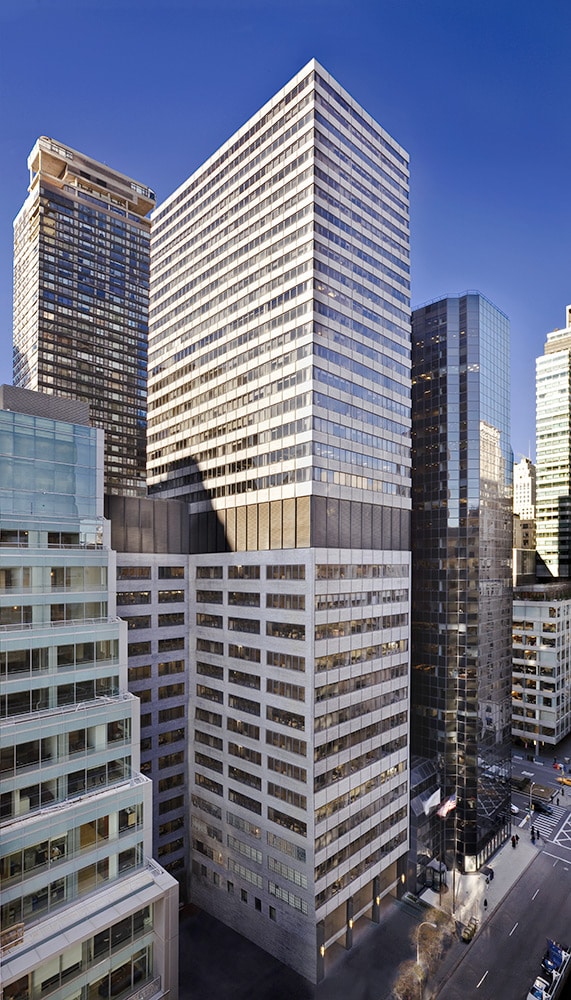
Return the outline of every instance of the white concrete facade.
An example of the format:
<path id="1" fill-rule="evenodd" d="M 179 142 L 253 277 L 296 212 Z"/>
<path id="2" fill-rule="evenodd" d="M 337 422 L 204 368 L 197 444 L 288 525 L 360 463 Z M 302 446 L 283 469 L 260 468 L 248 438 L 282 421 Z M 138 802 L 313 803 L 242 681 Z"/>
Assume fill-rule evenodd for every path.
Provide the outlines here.
<path id="1" fill-rule="evenodd" d="M 513 622 L 513 679 L 512 702 L 512 736 L 538 750 L 546 745 L 555 745 L 571 732 L 571 590 L 567 585 L 553 585 L 521 587 L 514 591 Z"/>
<path id="2" fill-rule="evenodd" d="M 539 559 L 538 576 L 544 578 L 571 577 L 571 306 L 566 309 L 566 327 L 547 334 L 543 355 L 536 360 L 536 542 Z"/>
<path id="3" fill-rule="evenodd" d="M 188 500 L 191 514 L 191 692 L 195 716 L 192 728 L 192 883 L 194 900 L 314 981 L 322 977 L 329 947 L 337 940 L 351 947 L 354 921 L 362 914 L 375 918 L 383 893 L 396 891 L 399 862 L 408 849 L 408 760 L 410 520 L 410 348 L 408 158 L 404 150 L 313 60 L 156 210 L 152 219 L 148 477 L 151 493 Z"/>
<path id="4" fill-rule="evenodd" d="M 535 466 L 529 458 L 522 457 L 520 461 L 514 464 L 513 475 L 513 501 L 514 514 L 519 516 L 522 521 L 531 521 L 535 519 L 536 492 L 536 471 Z"/>

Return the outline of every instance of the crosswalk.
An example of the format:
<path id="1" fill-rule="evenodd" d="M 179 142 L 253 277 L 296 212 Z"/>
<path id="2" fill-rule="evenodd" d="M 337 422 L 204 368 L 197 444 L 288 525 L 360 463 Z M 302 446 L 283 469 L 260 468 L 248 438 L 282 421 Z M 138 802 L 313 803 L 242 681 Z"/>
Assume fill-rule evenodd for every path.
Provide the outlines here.
<path id="1" fill-rule="evenodd" d="M 545 840 L 551 840 L 555 831 L 558 829 L 564 817 L 568 815 L 568 811 L 563 807 L 552 803 L 553 813 L 550 815 L 533 811 L 531 817 L 531 821 L 527 828 L 530 829 L 531 824 L 539 833 L 541 838 Z"/>

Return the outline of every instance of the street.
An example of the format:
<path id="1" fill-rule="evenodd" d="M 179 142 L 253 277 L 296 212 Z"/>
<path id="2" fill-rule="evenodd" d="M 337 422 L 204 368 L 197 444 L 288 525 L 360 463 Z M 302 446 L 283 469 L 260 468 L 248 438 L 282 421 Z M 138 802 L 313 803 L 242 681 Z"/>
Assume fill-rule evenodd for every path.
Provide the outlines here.
<path id="1" fill-rule="evenodd" d="M 438 993 L 439 1000 L 463 1000 L 467 997 L 476 997 L 480 1000 L 495 1000 L 499 997 L 514 998 L 525 997 L 529 987 L 539 972 L 548 936 L 567 945 L 571 926 L 571 851 L 550 850 L 548 846 L 540 851 L 530 866 L 470 945 L 466 946 L 466 954 L 453 976 Z"/>
<path id="2" fill-rule="evenodd" d="M 514 754 L 513 774 L 553 789 L 552 815 L 533 811 L 529 820 L 530 794 L 513 791 L 512 801 L 521 811 L 514 819 L 514 830 L 518 830 L 520 838 L 530 839 L 531 824 L 539 834 L 536 856 L 469 945 L 455 970 L 438 992 L 439 1000 L 462 1000 L 466 997 L 476 997 L 480 1000 L 497 1000 L 498 996 L 508 998 L 525 998 L 530 986 L 539 972 L 548 936 L 569 947 L 571 943 L 571 817 L 568 808 L 571 804 L 571 788 L 560 785 L 556 780 L 559 774 L 549 762 L 531 761 Z"/>

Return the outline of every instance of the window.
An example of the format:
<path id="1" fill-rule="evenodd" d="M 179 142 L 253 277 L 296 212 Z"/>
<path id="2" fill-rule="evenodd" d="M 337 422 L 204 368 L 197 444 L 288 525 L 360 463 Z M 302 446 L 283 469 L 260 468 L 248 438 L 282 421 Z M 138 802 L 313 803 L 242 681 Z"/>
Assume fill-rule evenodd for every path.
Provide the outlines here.
<path id="1" fill-rule="evenodd" d="M 184 611 L 179 613 L 163 614 L 158 614 L 158 627 L 168 627 L 184 625 Z"/>
<path id="2" fill-rule="evenodd" d="M 166 676 L 173 674 L 184 673 L 184 660 L 175 660 L 173 661 L 163 661 L 158 664 L 158 673 L 159 677 Z"/>
<path id="3" fill-rule="evenodd" d="M 202 566 L 198 566 L 196 573 L 197 579 L 223 579 L 223 568 L 220 566 L 214 567 Z"/>
<path id="4" fill-rule="evenodd" d="M 132 657 L 142 655 L 151 655 L 151 641 L 140 641 L 142 642 L 130 643 L 128 645 L 128 657 Z"/>
<path id="5" fill-rule="evenodd" d="M 244 686 L 258 690 L 260 690 L 261 681 L 259 676 L 246 673 L 233 669 L 229 669 L 228 674 L 228 680 L 233 684 Z"/>
<path id="6" fill-rule="evenodd" d="M 268 693 L 292 700 L 301 701 L 305 701 L 305 688 L 300 686 L 274 680 L 268 679 L 266 683 L 266 689 Z"/>
<path id="7" fill-rule="evenodd" d="M 305 565 L 275 565 L 266 567 L 266 580 L 305 580 Z"/>
<path id="8" fill-rule="evenodd" d="M 241 566 L 228 566 L 228 579 L 239 579 L 256 580 L 260 578 L 260 566 L 245 565 Z"/>
<path id="9" fill-rule="evenodd" d="M 223 591 L 205 590 L 196 590 L 196 599 L 197 603 L 223 604 Z"/>
<path id="10" fill-rule="evenodd" d="M 305 726 L 305 721 L 303 716 L 290 712 L 276 708 L 272 706 L 268 706 L 266 710 L 266 716 L 268 720 L 277 723 L 300 730 L 304 730 Z"/>
<path id="11" fill-rule="evenodd" d="M 172 566 L 168 567 L 158 567 L 158 580 L 167 579 L 183 579 L 185 574 L 184 566 Z"/>
<path id="12" fill-rule="evenodd" d="M 158 640 L 158 652 L 161 653 L 180 649 L 184 649 L 185 640 L 183 636 Z"/>
<path id="13" fill-rule="evenodd" d="M 144 615 L 142 616 L 124 616 L 129 630 L 151 628 L 151 615 Z"/>
<path id="14" fill-rule="evenodd" d="M 228 597 L 228 604 L 232 606 L 259 607 L 260 605 L 260 597 L 259 593 L 251 592 L 239 592 L 229 592 Z"/>
<path id="15" fill-rule="evenodd" d="M 223 628 L 223 620 L 222 616 L 212 615 L 214 614 L 198 613 L 196 615 L 196 624 L 201 627 L 216 628 Z"/>
<path id="16" fill-rule="evenodd" d="M 159 591 L 158 598 L 159 603 L 169 603 L 184 602 L 184 591 L 180 590 L 167 590 L 165 591 Z"/>
<path id="17" fill-rule="evenodd" d="M 232 631 L 237 631 L 252 634 L 259 634 L 260 630 L 260 622 L 257 620 L 245 618 L 240 618 L 228 617 L 228 629 Z"/>
<path id="18" fill-rule="evenodd" d="M 266 634 L 272 637 L 283 638 L 301 641 L 305 640 L 305 625 L 300 624 L 277 622 L 266 622 Z"/>
<path id="19" fill-rule="evenodd" d="M 117 568 L 117 580 L 121 581 L 126 580 L 151 579 L 151 567 L 127 566 L 121 566 Z"/>
<path id="20" fill-rule="evenodd" d="M 117 606 L 128 605 L 142 605 L 151 603 L 151 595 L 149 591 L 124 591 L 126 592 L 117 591 Z"/>

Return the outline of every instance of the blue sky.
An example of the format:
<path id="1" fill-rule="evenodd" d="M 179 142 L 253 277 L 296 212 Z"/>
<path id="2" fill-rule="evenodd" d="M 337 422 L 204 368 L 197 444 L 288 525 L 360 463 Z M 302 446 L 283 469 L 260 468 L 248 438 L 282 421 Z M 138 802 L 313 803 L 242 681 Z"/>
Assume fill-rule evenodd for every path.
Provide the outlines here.
<path id="1" fill-rule="evenodd" d="M 11 382 L 12 222 L 27 192 L 27 155 L 38 136 L 45 133 L 150 185 L 161 202 L 313 56 L 408 150 L 411 156 L 412 299 L 414 306 L 447 293 L 478 289 L 509 315 L 512 329 L 512 441 L 515 453 L 535 454 L 534 371 L 547 331 L 564 325 L 566 303 L 571 302 L 570 89 L 571 4 L 564 0 L 75 0 L 0 0 L 0 382 Z"/>

